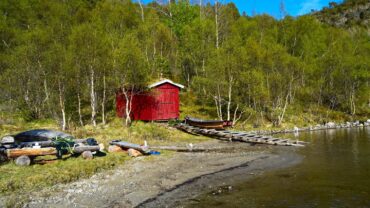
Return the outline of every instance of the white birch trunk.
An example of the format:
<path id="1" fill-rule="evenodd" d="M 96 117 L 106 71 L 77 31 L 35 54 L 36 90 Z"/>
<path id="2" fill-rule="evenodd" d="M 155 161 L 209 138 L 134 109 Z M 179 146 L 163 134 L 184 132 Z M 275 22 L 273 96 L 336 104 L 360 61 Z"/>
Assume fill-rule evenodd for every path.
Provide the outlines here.
<path id="1" fill-rule="evenodd" d="M 217 113 L 218 118 L 220 118 L 221 117 L 219 111 L 218 100 L 217 96 L 214 96 L 214 99 Z"/>
<path id="2" fill-rule="evenodd" d="M 233 122 L 233 126 L 235 126 L 235 125 L 241 118 L 245 111 L 241 111 L 239 115 L 237 115 L 239 107 L 239 104 L 237 104 L 237 106 L 235 110 L 234 109 Z"/>
<path id="3" fill-rule="evenodd" d="M 287 107 L 289 102 L 289 98 L 291 94 L 292 86 L 293 78 L 290 82 L 289 87 L 289 92 L 288 90 L 287 94 L 285 98 L 285 102 L 284 105 L 283 110 L 280 116 L 279 116 L 277 125 L 280 126 L 283 120 L 286 110 Z"/>
<path id="4" fill-rule="evenodd" d="M 96 103 L 95 86 L 94 80 L 95 78 L 95 74 L 93 69 L 91 65 L 90 68 L 90 93 L 91 111 L 91 120 L 94 127 L 96 127 Z"/>
<path id="5" fill-rule="evenodd" d="M 222 105 L 222 101 L 220 89 L 220 85 L 217 85 L 217 93 L 218 91 L 217 97 L 218 105 L 219 115 L 219 119 L 222 120 L 223 120 Z"/>
<path id="6" fill-rule="evenodd" d="M 280 126 L 283 120 L 285 113 L 288 103 L 289 94 L 289 92 L 286 96 L 284 105 L 283 110 L 280 116 L 279 115 L 277 126 Z"/>
<path id="7" fill-rule="evenodd" d="M 351 111 L 351 115 L 354 115 L 356 113 L 355 98 L 355 93 L 353 88 L 351 89 L 350 98 L 350 103 Z"/>
<path id="8" fill-rule="evenodd" d="M 129 94 L 125 88 L 122 88 L 122 91 L 125 97 L 126 102 L 125 105 L 125 124 L 126 126 L 130 126 L 131 122 L 131 114 L 130 116 L 131 112 L 132 102 L 132 96 L 133 98 L 132 91 L 129 96 Z"/>
<path id="9" fill-rule="evenodd" d="M 141 17 L 143 23 L 144 21 L 144 11 L 141 0 L 138 0 L 139 5 L 141 10 Z"/>
<path id="10" fill-rule="evenodd" d="M 104 124 L 106 124 L 105 114 L 105 110 L 106 94 L 106 78 L 104 74 L 103 79 L 103 96 L 101 105 L 102 107 L 102 124 L 106 125 Z"/>
<path id="11" fill-rule="evenodd" d="M 202 17 L 202 0 L 200 0 L 199 3 L 199 8 L 200 12 L 199 15 L 201 19 Z"/>
<path id="12" fill-rule="evenodd" d="M 65 131 L 66 129 L 66 118 L 65 107 L 63 87 L 62 88 L 60 80 L 58 80 L 59 96 L 59 102 L 62 115 L 62 130 Z"/>
<path id="13" fill-rule="evenodd" d="M 218 50 L 219 46 L 219 30 L 218 26 L 219 28 L 218 23 L 218 2 L 219 1 L 215 0 L 215 19 L 216 35 L 216 47 Z"/>
<path id="14" fill-rule="evenodd" d="M 79 91 L 77 95 L 78 101 L 78 107 L 79 121 L 81 126 L 84 126 L 83 119 L 82 120 L 81 105 L 81 99 Z"/>
<path id="15" fill-rule="evenodd" d="M 228 94 L 227 110 L 227 120 L 230 120 L 230 111 L 232 99 L 232 89 L 233 79 L 232 75 L 229 79 Z"/>

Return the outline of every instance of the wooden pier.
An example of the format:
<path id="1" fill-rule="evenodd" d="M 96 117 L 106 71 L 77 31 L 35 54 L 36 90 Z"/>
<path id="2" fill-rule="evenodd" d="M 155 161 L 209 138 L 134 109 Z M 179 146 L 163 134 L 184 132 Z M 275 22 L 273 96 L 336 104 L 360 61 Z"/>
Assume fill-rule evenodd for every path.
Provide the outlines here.
<path id="1" fill-rule="evenodd" d="M 231 131 L 225 130 L 205 129 L 193 126 L 187 124 L 181 123 L 176 125 L 175 127 L 188 133 L 197 134 L 216 138 L 222 140 L 234 141 L 245 142 L 255 144 L 266 144 L 270 145 L 289 146 L 293 146 L 300 147 L 305 146 L 306 142 L 295 140 L 286 139 L 271 137 L 273 136 L 268 136 L 253 134 L 247 132 Z"/>

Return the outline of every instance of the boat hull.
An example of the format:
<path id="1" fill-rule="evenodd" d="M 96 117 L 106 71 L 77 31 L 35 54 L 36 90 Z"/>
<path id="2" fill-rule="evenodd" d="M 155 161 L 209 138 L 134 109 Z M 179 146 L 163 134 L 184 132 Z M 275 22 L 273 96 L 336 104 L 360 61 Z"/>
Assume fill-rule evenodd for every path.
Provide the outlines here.
<path id="1" fill-rule="evenodd" d="M 187 123 L 189 125 L 202 128 L 209 129 L 223 129 L 228 126 L 231 126 L 232 124 L 233 123 L 229 121 L 211 120 L 204 120 L 188 117 L 185 118 L 185 123 Z"/>

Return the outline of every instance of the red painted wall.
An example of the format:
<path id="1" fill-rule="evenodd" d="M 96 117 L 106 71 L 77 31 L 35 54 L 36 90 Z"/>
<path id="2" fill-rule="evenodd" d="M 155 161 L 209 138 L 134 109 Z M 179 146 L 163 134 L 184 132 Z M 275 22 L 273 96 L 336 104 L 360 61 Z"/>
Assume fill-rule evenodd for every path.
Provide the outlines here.
<path id="1" fill-rule="evenodd" d="M 154 88 L 149 91 L 134 95 L 132 102 L 132 110 L 131 115 L 134 120 L 142 120 L 146 121 L 175 119 L 179 118 L 179 93 L 180 89 L 178 87 L 168 83 L 165 83 Z M 118 117 L 124 117 L 125 115 L 126 100 L 124 95 L 119 92 L 116 95 L 116 109 Z"/>

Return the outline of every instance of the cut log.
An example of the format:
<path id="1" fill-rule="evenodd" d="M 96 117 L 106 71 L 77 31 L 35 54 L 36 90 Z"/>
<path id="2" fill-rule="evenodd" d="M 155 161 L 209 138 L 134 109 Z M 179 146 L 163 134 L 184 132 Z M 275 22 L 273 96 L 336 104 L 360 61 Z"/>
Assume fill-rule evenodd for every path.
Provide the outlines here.
<path id="1" fill-rule="evenodd" d="M 29 156 L 24 155 L 17 157 L 15 160 L 15 164 L 19 166 L 29 166 L 31 164 L 31 160 Z"/>
<path id="2" fill-rule="evenodd" d="M 55 142 L 51 140 L 46 140 L 48 141 L 37 141 L 25 142 L 21 142 L 18 144 L 22 147 L 32 147 L 38 144 L 39 146 L 44 147 L 55 147 Z M 77 143 L 87 144 L 88 139 L 75 139 L 74 142 Z M 90 139 L 91 141 L 91 138 Z"/>
<path id="3" fill-rule="evenodd" d="M 89 160 L 93 159 L 93 155 L 91 151 L 86 151 L 82 152 L 81 156 L 85 159 Z"/>
<path id="4" fill-rule="evenodd" d="M 111 145 L 116 145 L 124 149 L 131 149 L 129 148 L 137 150 L 144 154 L 148 154 L 150 150 L 149 149 L 147 146 L 143 146 L 136 144 L 126 142 L 117 140 L 115 140 L 110 142 Z"/>
<path id="5" fill-rule="evenodd" d="M 142 156 L 143 154 L 139 151 L 131 148 L 127 150 L 129 151 L 128 152 L 129 156 L 134 157 Z"/>
<path id="6" fill-rule="evenodd" d="M 113 152 L 124 152 L 124 150 L 120 147 L 116 145 L 110 145 L 108 148 L 108 152 L 112 153 Z"/>
<path id="7" fill-rule="evenodd" d="M 57 152 L 55 148 L 51 147 L 47 148 L 31 148 L 13 149 L 7 149 L 6 151 L 8 159 L 9 158 L 16 158 L 20 156 L 26 155 L 27 156 L 35 156 L 52 155 L 56 155 Z"/>
<path id="8" fill-rule="evenodd" d="M 94 145 L 96 146 L 78 146 L 73 148 L 73 153 L 79 154 L 85 152 L 85 151 L 89 151 L 93 152 L 98 151 L 100 150 L 100 146 L 98 145 Z"/>

